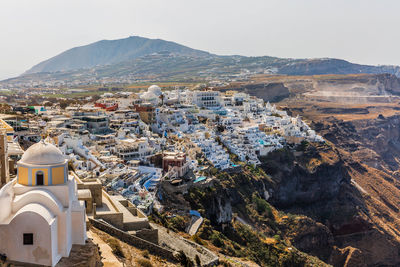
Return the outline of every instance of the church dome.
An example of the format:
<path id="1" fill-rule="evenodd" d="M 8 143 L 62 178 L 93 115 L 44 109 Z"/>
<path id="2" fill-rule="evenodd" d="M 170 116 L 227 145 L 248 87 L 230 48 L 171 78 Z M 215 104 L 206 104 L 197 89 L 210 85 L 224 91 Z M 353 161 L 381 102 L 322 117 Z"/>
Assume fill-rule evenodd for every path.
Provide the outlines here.
<path id="1" fill-rule="evenodd" d="M 162 93 L 161 88 L 159 86 L 155 85 L 151 85 L 148 89 L 148 92 L 153 94 L 157 96 L 160 96 Z"/>
<path id="2" fill-rule="evenodd" d="M 55 146 L 49 143 L 41 141 L 33 145 L 26 150 L 21 159 L 20 163 L 35 165 L 49 165 L 60 164 L 65 163 L 66 159 L 60 150 Z"/>
<path id="3" fill-rule="evenodd" d="M 157 99 L 158 97 L 158 96 L 151 92 L 146 92 L 142 94 L 141 98 L 147 100 Z"/>

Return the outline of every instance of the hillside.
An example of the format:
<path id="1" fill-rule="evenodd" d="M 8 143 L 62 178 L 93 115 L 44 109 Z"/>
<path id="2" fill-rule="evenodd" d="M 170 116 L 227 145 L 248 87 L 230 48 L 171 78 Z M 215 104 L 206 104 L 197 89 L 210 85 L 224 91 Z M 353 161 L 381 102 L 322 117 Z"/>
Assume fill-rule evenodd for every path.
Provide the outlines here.
<path id="1" fill-rule="evenodd" d="M 320 260 L 334 266 L 398 266 L 400 259 L 397 249 L 400 243 L 398 230 L 399 224 L 397 204 L 400 196 L 396 187 L 399 183 L 392 180 L 383 172 L 365 165 L 345 151 L 331 143 L 322 145 L 306 143 L 292 149 L 287 148 L 276 151 L 263 158 L 259 169 L 244 165 L 239 173 L 220 172 L 216 174 L 213 183 L 206 184 L 201 188 L 192 187 L 183 196 L 178 194 L 165 183 L 162 186 L 163 203 L 168 211 L 179 214 L 179 209 L 197 209 L 206 220 L 195 240 L 218 252 L 230 257 L 247 258 L 262 266 L 325 266 Z M 161 221 L 174 229 L 177 220 L 166 222 L 164 216 Z"/>
<path id="2" fill-rule="evenodd" d="M 280 68 L 279 71 L 280 74 L 294 75 L 311 75 L 334 74 L 348 74 L 367 73 L 372 74 L 387 73 L 394 74 L 398 76 L 400 74 L 399 67 L 395 66 L 379 66 L 363 65 L 351 63 L 347 61 L 338 59 L 328 59 L 307 59 L 300 61 L 296 62 L 296 64 L 288 64 Z"/>
<path id="3" fill-rule="evenodd" d="M 386 73 L 400 77 L 400 66 L 375 66 L 355 64 L 344 60 L 327 58 L 315 59 L 296 59 L 265 56 L 248 57 L 239 55 L 223 56 L 211 54 L 207 52 L 194 49 L 172 42 L 156 39 L 151 39 L 135 36 L 128 38 L 116 40 L 104 40 L 87 45 L 73 48 L 36 65 L 20 76 L 2 81 L 0 85 L 5 88 L 74 86 L 92 84 L 116 84 L 121 83 L 128 84 L 140 81 L 176 81 L 191 80 L 200 81 L 214 79 L 227 81 L 240 80 L 248 80 L 252 75 L 261 74 L 308 75 L 318 75 L 329 74 L 340 75 L 365 73 L 370 74 L 381 74 Z"/>
<path id="4" fill-rule="evenodd" d="M 390 103 L 396 101 L 400 95 L 400 78 L 392 74 L 349 74 L 347 75 L 337 74 L 335 75 L 316 75 L 310 76 L 290 75 L 254 75 L 250 81 L 232 82 L 229 85 L 218 87 L 220 91 L 234 90 L 243 91 L 269 102 L 279 102 L 283 100 L 290 101 L 287 105 L 292 107 L 301 105 L 299 100 L 310 101 L 315 101 L 317 106 L 313 110 L 319 109 L 317 113 L 341 111 L 344 115 L 350 111 L 346 111 L 339 107 L 341 103 L 347 103 L 351 104 L 360 103 Z M 320 104 L 329 102 L 336 103 L 328 108 L 324 109 Z M 364 114 L 368 112 L 361 108 L 357 113 Z"/>
<path id="5" fill-rule="evenodd" d="M 103 40 L 87 45 L 73 48 L 53 57 L 34 66 L 24 74 L 28 74 L 42 72 L 50 72 L 74 70 L 85 68 L 89 68 L 100 65 L 112 64 L 137 58 L 142 56 L 166 51 L 172 53 L 176 53 L 181 55 L 200 56 L 209 56 L 209 53 L 194 49 L 172 42 L 156 39 L 150 39 L 137 36 L 132 36 L 124 39 L 114 40 Z"/>

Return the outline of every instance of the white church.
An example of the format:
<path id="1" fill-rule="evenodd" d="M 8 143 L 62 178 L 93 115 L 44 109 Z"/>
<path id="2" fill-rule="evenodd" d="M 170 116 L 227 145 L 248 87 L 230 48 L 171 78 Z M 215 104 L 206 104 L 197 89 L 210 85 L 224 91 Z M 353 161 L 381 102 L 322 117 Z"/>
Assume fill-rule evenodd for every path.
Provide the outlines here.
<path id="1" fill-rule="evenodd" d="M 62 257 L 68 257 L 73 244 L 85 244 L 86 236 L 85 211 L 84 203 L 78 200 L 76 183 L 73 177 L 68 175 L 68 161 L 57 147 L 49 143 L 42 141 L 28 148 L 17 165 L 18 171 L 17 178 L 6 184 L 0 191 L 0 253 L 6 256 L 8 260 L 18 262 L 51 266 L 55 266 Z"/>

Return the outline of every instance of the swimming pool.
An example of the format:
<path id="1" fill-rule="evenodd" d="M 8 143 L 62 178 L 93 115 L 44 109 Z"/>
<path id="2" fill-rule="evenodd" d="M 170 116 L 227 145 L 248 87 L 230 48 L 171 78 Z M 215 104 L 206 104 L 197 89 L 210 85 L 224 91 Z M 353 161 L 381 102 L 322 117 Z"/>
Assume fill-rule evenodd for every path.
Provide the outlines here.
<path id="1" fill-rule="evenodd" d="M 194 180 L 194 183 L 197 183 L 206 179 L 206 177 L 205 176 L 201 176 L 197 178 Z"/>

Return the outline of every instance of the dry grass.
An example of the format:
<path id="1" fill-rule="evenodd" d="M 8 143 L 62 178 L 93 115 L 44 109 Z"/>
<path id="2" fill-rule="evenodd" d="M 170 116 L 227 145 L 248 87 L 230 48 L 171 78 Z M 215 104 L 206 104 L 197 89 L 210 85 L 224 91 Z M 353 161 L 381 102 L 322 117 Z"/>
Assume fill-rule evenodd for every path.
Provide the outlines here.
<path id="1" fill-rule="evenodd" d="M 263 240 L 266 244 L 271 245 L 276 244 L 277 242 L 277 240 L 276 239 L 271 237 L 268 237 Z"/>
<path id="2" fill-rule="evenodd" d="M 135 267 L 139 266 L 148 267 L 152 266 L 155 267 L 171 267 L 177 265 L 168 261 L 158 256 L 150 254 L 147 250 L 141 250 L 136 248 L 116 239 L 108 234 L 104 232 L 93 227 L 90 229 L 99 236 L 103 240 L 108 243 L 107 241 L 111 239 L 115 239 L 118 243 L 120 247 L 120 249 L 124 256 L 124 258 L 119 258 L 124 263 L 126 267 Z M 150 265 L 147 264 L 150 263 Z"/>

